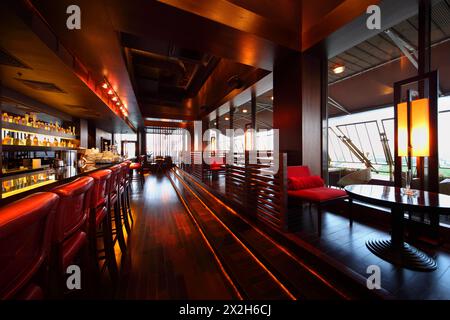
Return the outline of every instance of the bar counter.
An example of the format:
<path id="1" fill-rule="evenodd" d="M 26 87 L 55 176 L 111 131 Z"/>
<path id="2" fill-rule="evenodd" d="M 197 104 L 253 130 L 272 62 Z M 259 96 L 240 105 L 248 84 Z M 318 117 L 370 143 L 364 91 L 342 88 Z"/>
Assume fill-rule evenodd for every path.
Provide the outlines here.
<path id="1" fill-rule="evenodd" d="M 49 191 L 57 186 L 73 181 L 77 178 L 102 169 L 106 169 L 117 164 L 117 163 L 106 163 L 104 164 L 86 165 L 81 168 L 73 166 L 68 166 L 57 168 L 44 168 L 41 170 L 17 175 L 10 178 L 18 180 L 22 177 L 37 176 L 51 176 L 51 179 L 45 180 L 38 182 L 31 186 L 19 187 L 14 186 L 12 189 L 5 192 L 3 187 L 0 194 L 1 197 L 0 202 L 0 206 L 2 206 L 37 192 Z"/>

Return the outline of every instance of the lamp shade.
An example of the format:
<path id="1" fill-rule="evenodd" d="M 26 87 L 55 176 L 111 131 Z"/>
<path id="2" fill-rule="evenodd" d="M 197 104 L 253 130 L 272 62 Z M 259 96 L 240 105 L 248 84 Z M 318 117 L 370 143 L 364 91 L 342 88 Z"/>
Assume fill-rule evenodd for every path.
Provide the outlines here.
<path id="1" fill-rule="evenodd" d="M 429 139 L 430 135 L 429 130 L 429 99 L 423 99 L 413 100 L 411 103 L 410 117 L 411 115 L 411 130 L 410 134 L 412 150 L 412 156 L 419 157 L 429 156 Z M 397 105 L 398 125 L 398 156 L 408 156 L 408 116 L 407 103 L 405 102 Z"/>

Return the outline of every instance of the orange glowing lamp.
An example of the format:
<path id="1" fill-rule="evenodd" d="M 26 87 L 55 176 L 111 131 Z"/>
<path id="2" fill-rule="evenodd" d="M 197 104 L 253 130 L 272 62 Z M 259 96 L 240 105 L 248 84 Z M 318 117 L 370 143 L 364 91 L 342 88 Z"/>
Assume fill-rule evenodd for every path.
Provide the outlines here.
<path id="1" fill-rule="evenodd" d="M 398 104 L 397 108 L 398 114 L 398 156 L 408 156 L 408 141 L 411 147 L 411 156 L 418 157 L 427 157 L 430 153 L 430 147 L 429 140 L 430 136 L 429 123 L 429 99 L 425 98 L 411 101 L 410 108 L 410 112 L 408 112 L 408 105 L 406 102 Z M 409 136 L 410 142 L 408 140 L 408 130 L 409 132 Z M 410 129 L 408 129 L 408 121 Z"/>

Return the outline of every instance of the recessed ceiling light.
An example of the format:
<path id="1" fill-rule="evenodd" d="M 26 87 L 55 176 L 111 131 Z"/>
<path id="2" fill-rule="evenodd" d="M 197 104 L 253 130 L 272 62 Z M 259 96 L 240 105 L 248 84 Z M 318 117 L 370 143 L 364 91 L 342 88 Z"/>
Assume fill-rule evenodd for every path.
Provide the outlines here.
<path id="1" fill-rule="evenodd" d="M 271 100 L 274 100 L 274 98 L 275 97 L 271 96 Z"/>
<path id="2" fill-rule="evenodd" d="M 227 117 L 225 117 L 225 120 L 228 121 L 230 119 Z"/>
<path id="3" fill-rule="evenodd" d="M 217 122 L 214 122 L 214 125 L 217 125 Z"/>
<path id="4" fill-rule="evenodd" d="M 109 89 L 107 93 L 109 94 L 107 95 L 112 95 L 114 93 L 112 89 Z"/>
<path id="5" fill-rule="evenodd" d="M 105 81 L 102 85 L 102 88 L 107 89 L 108 87 L 108 85 Z"/>
<path id="6" fill-rule="evenodd" d="M 345 66 L 343 65 L 337 65 L 335 66 L 334 66 L 332 70 L 334 74 L 340 74 L 344 72 L 345 70 Z"/>
<path id="7" fill-rule="evenodd" d="M 115 95 L 112 99 L 112 101 L 117 101 L 118 99 Z"/>
<path id="8" fill-rule="evenodd" d="M 243 113 L 247 113 L 249 111 L 247 109 L 243 109 L 242 111 Z"/>

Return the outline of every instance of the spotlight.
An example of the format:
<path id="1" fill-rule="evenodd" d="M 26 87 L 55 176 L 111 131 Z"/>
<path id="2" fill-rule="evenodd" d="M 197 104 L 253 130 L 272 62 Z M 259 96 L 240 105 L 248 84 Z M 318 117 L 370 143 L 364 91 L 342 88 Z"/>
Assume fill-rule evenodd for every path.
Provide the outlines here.
<path id="1" fill-rule="evenodd" d="M 107 93 L 109 94 L 107 95 L 111 95 L 115 92 L 111 89 L 109 89 Z"/>
<path id="2" fill-rule="evenodd" d="M 117 101 L 118 99 L 115 95 L 112 99 L 112 101 Z"/>
<path id="3" fill-rule="evenodd" d="M 102 85 L 102 88 L 107 89 L 108 87 L 108 85 L 105 81 Z"/>
<path id="4" fill-rule="evenodd" d="M 334 74 L 340 74 L 344 72 L 345 70 L 345 66 L 343 65 L 335 65 L 332 70 Z"/>

